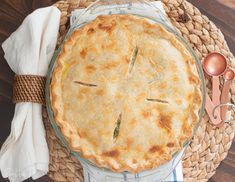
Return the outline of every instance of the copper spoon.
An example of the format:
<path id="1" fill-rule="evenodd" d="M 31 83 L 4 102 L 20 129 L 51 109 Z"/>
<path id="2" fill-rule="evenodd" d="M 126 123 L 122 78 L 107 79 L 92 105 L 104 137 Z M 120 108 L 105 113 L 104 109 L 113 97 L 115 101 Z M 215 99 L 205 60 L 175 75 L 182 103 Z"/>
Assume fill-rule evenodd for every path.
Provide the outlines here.
<path id="1" fill-rule="evenodd" d="M 219 110 L 216 110 L 216 118 L 212 117 L 212 112 L 213 108 L 212 107 L 220 104 L 220 92 L 219 87 L 220 83 L 219 80 L 219 76 L 223 74 L 227 67 L 227 62 L 223 55 L 219 53 L 215 52 L 208 55 L 203 62 L 203 67 L 205 72 L 210 76 L 212 76 L 212 102 L 208 95 L 206 95 L 206 110 L 213 124 L 217 125 L 221 123 L 220 112 L 220 108 L 217 109 Z"/>
<path id="2" fill-rule="evenodd" d="M 229 96 L 228 98 L 230 87 L 231 89 L 232 80 L 234 79 L 235 75 L 234 71 L 230 69 L 228 69 L 224 72 L 223 77 L 225 81 L 224 82 L 224 83 L 221 96 L 221 104 L 224 104 L 229 102 Z M 221 117 L 222 121 L 225 121 L 226 119 L 227 106 L 223 106 L 225 107 L 221 107 Z"/>

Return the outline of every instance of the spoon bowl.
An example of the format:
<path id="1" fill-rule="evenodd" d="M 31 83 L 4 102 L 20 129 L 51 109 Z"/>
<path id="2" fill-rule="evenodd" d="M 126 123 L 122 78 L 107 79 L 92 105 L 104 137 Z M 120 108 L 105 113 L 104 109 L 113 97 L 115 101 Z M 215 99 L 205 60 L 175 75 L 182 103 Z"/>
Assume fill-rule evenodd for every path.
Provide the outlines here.
<path id="1" fill-rule="evenodd" d="M 225 71 L 227 67 L 227 62 L 225 58 L 222 54 L 215 52 L 210 54 L 205 58 L 205 60 L 203 62 L 203 67 L 205 72 L 210 76 L 218 76 L 222 75 Z"/>
<path id="2" fill-rule="evenodd" d="M 230 81 L 234 79 L 235 75 L 234 71 L 230 69 L 228 69 L 224 72 L 223 77 L 224 79 L 228 81 Z"/>

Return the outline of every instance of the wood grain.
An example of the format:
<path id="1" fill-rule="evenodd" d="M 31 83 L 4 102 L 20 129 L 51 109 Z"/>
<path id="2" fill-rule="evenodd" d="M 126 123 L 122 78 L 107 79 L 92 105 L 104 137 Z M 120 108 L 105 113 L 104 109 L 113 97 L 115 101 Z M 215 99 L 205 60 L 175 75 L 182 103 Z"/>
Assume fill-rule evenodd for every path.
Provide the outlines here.
<path id="1" fill-rule="evenodd" d="M 233 0 L 217 0 L 218 2 L 226 6 L 231 8 L 235 8 L 235 1 Z"/>
<path id="2" fill-rule="evenodd" d="M 230 48 L 234 55 L 235 53 L 235 0 L 188 0 L 200 9 L 202 13 L 206 15 L 221 29 L 224 34 Z M 38 8 L 48 6 L 53 4 L 56 0 L 45 0 L 41 1 L 37 0 L 0 0 L 0 44 L 14 31 L 15 31 L 22 22 L 25 17 L 34 10 Z M 14 106 L 11 102 L 12 92 L 12 85 L 14 73 L 11 71 L 4 58 L 2 49 L 0 47 L 0 147 L 9 134 L 10 130 L 10 124 L 13 116 L 14 110 Z M 234 142 L 226 159 L 222 163 L 217 170 L 215 175 L 210 180 L 210 182 L 231 182 L 235 181 L 235 144 Z M 42 182 L 50 182 L 51 180 L 46 176 L 35 181 Z M 0 181 L 2 182 L 7 181 L 0 176 Z M 29 179 L 28 181 L 33 181 Z"/>

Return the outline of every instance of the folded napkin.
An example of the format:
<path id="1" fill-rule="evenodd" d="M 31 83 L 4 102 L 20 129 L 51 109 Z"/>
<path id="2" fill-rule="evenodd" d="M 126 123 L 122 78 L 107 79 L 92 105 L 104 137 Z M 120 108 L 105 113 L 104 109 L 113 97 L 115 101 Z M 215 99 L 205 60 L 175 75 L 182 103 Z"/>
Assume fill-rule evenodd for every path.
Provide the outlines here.
<path id="1" fill-rule="evenodd" d="M 10 135 L 2 146 L 0 153 L 0 169 L 3 177 L 15 182 L 22 181 L 30 177 L 34 179 L 38 178 L 44 175 L 48 172 L 49 156 L 48 148 L 45 137 L 45 132 L 42 120 L 42 106 L 39 104 L 26 102 L 28 103 L 17 103 L 15 107 L 15 113 L 12 122 Z M 53 55 L 55 48 L 58 34 L 60 19 L 60 11 L 55 7 L 49 7 L 36 10 L 25 19 L 22 24 L 2 45 L 5 55 L 5 57 L 11 69 L 18 75 L 37 75 L 44 76 L 46 75 L 49 63 Z"/>

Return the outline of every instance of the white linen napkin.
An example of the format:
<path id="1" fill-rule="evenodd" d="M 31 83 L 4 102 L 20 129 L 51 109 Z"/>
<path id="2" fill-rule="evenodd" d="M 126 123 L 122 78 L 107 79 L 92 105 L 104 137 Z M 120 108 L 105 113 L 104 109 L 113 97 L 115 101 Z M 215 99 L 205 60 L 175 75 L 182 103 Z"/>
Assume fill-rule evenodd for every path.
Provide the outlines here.
<path id="1" fill-rule="evenodd" d="M 45 137 L 45 132 L 42 120 L 42 107 L 40 104 L 27 102 L 28 103 L 17 103 L 15 107 L 15 112 L 11 126 L 11 133 L 3 145 L 0 152 L 0 168 L 3 178 L 9 178 L 10 181 L 15 182 L 22 181 L 30 177 L 36 179 L 44 175 L 48 172 L 49 158 L 48 146 Z M 55 48 L 58 34 L 60 19 L 60 11 L 55 7 L 49 7 L 45 8 L 42 8 L 35 11 L 26 17 L 22 24 L 2 45 L 5 55 L 5 57 L 11 69 L 18 75 L 39 75 L 44 76 L 46 75 L 49 63 L 53 55 Z"/>

